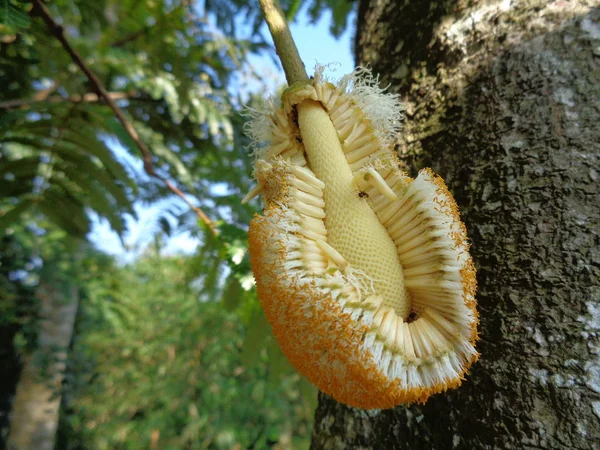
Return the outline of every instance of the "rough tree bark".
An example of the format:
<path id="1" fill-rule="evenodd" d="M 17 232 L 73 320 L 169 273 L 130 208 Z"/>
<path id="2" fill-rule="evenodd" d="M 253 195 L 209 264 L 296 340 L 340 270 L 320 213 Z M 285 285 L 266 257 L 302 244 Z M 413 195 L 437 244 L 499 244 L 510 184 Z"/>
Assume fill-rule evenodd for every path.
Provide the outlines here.
<path id="1" fill-rule="evenodd" d="M 73 286 L 70 293 L 66 298 L 60 290 L 49 284 L 41 284 L 36 293 L 40 303 L 41 311 L 39 325 L 38 346 L 25 362 L 17 388 L 11 416 L 11 424 L 8 442 L 8 450 L 53 450 L 58 423 L 62 384 L 66 366 L 67 350 L 71 341 L 79 300 L 77 288 Z"/>
<path id="2" fill-rule="evenodd" d="M 478 270 L 481 356 L 460 389 L 433 397 L 427 403 L 372 413 L 348 408 L 321 394 L 313 436 L 314 449 L 577 448 L 600 448 L 600 188 L 599 181 L 600 130 L 600 14 L 598 1 L 507 0 L 495 1 L 442 0 L 435 2 L 416 0 L 363 0 L 359 7 L 356 52 L 358 64 L 368 64 L 406 101 L 405 128 L 398 140 L 398 151 L 412 168 L 431 167 L 446 180 L 462 211 L 472 242 L 472 253 Z"/>

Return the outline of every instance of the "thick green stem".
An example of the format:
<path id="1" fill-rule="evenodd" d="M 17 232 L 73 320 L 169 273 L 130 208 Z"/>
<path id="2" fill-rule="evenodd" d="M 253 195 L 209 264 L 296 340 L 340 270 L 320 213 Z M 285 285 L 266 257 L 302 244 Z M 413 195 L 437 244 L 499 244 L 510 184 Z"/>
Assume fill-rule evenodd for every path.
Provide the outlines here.
<path id="1" fill-rule="evenodd" d="M 287 81 L 290 86 L 295 82 L 307 80 L 308 76 L 305 69 L 294 41 L 291 34 L 284 15 L 280 7 L 278 0 L 259 0 L 264 15 L 275 44 L 276 50 L 285 71 Z"/>

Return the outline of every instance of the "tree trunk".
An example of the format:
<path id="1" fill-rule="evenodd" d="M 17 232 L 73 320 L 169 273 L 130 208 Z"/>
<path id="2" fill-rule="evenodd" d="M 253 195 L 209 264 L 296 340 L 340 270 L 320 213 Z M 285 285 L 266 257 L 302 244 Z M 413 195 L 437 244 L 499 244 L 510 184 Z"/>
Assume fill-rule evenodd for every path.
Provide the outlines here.
<path id="1" fill-rule="evenodd" d="M 406 101 L 405 127 L 398 141 L 399 154 L 414 168 L 431 167 L 446 180 L 460 207 L 472 241 L 472 253 L 478 270 L 481 356 L 459 389 L 432 397 L 425 405 L 413 405 L 377 412 L 367 412 L 346 407 L 321 394 L 313 434 L 313 449 L 579 448 L 600 448 L 600 188 L 599 183 L 600 125 L 600 14 L 598 1 L 507 0 L 493 1 L 442 0 L 435 2 L 416 0 L 362 0 L 359 10 L 356 49 L 358 64 L 369 65 L 381 75 L 381 81 Z"/>
<path id="2" fill-rule="evenodd" d="M 41 314 L 37 349 L 28 358 L 25 362 L 14 400 L 11 418 L 11 425 L 8 443 L 8 450 L 53 450 L 59 415 L 62 383 L 66 366 L 67 350 L 70 344 L 78 305 L 78 293 L 76 288 L 72 286 L 70 294 L 66 298 L 56 287 L 44 284 L 37 289 L 37 295 L 40 302 Z"/>

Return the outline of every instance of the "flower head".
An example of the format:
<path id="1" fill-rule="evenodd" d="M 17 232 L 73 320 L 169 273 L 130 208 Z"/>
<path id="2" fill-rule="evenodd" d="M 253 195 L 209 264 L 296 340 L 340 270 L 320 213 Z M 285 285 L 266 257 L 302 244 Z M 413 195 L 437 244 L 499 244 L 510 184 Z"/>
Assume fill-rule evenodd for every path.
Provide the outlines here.
<path id="1" fill-rule="evenodd" d="M 261 304 L 284 353 L 297 368 L 322 391 L 351 406 L 367 408 L 388 408 L 404 402 L 424 401 L 431 395 L 459 385 L 468 367 L 479 357 L 474 346 L 477 337 L 476 286 L 474 266 L 468 252 L 466 233 L 453 198 L 442 179 L 426 168 L 413 180 L 401 168 L 390 139 L 397 130 L 401 108 L 397 97 L 384 94 L 368 71 L 360 68 L 334 85 L 322 77 L 323 68 L 318 68 L 313 80 L 294 84 L 283 93 L 281 104 L 255 114 L 248 130 L 255 141 L 255 174 L 258 184 L 244 200 L 262 193 L 265 211 L 253 219 L 249 233 L 251 260 Z"/>

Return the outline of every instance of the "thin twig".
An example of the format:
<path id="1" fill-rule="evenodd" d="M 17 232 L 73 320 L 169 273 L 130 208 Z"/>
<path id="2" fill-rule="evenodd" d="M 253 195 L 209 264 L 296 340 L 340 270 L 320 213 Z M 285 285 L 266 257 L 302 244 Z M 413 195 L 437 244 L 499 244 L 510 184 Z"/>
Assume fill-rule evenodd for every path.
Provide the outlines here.
<path id="1" fill-rule="evenodd" d="M 181 0 L 181 4 L 165 14 L 158 18 L 157 22 L 152 26 L 145 26 L 138 30 L 133 32 L 128 35 L 113 42 L 110 46 L 114 48 L 118 48 L 123 46 L 128 43 L 135 40 L 140 37 L 149 33 L 153 29 L 155 30 L 159 28 L 162 22 L 167 19 L 167 17 L 173 14 L 182 8 L 187 8 L 187 14 L 188 18 L 192 18 L 191 14 L 192 0 Z"/>
<path id="2" fill-rule="evenodd" d="M 82 70 L 99 96 L 103 98 L 106 103 L 114 113 L 125 129 L 127 133 L 141 152 L 144 168 L 147 174 L 162 181 L 169 189 L 183 200 L 198 216 L 215 235 L 218 233 L 214 224 L 202 210 L 191 203 L 182 191 L 166 178 L 156 173 L 152 161 L 152 156 L 149 150 L 141 140 L 137 132 L 111 97 L 99 79 L 91 70 L 87 65 L 82 58 L 70 44 L 65 36 L 63 27 L 55 21 L 41 0 L 33 0 L 34 9 L 42 18 L 46 23 L 51 32 L 59 41 L 70 56 L 75 64 Z"/>
<path id="3" fill-rule="evenodd" d="M 40 103 L 78 103 L 94 103 L 105 100 L 103 98 L 94 93 L 89 92 L 82 95 L 71 95 L 67 97 L 59 96 L 49 96 L 42 98 L 38 97 L 37 95 L 29 99 L 21 99 L 9 100 L 4 102 L 0 102 L 0 110 L 14 109 L 16 108 L 25 107 Z M 138 100 L 143 98 L 134 94 L 130 94 L 125 92 L 109 92 L 108 94 L 113 100 L 130 99 L 134 99 Z"/>
<path id="4" fill-rule="evenodd" d="M 118 40 L 113 42 L 110 46 L 114 48 L 118 48 L 123 46 L 128 43 L 135 40 L 139 37 L 145 35 L 150 29 L 149 25 L 144 27 Z"/>
<path id="5" fill-rule="evenodd" d="M 0 110 L 7 109 L 11 109 L 36 103 L 47 102 L 49 98 L 53 98 L 55 97 L 50 97 L 52 93 L 56 91 L 58 87 L 57 82 L 52 82 L 50 86 L 44 89 L 37 91 L 32 98 L 28 99 L 20 99 L 8 100 L 0 103 Z M 56 98 L 60 98 L 57 95 Z"/>
<path id="6" fill-rule="evenodd" d="M 278 0 L 259 0 L 259 2 L 275 44 L 275 47 L 285 72 L 289 86 L 296 82 L 307 80 L 308 76 L 288 26 L 284 15 L 280 7 Z"/>

